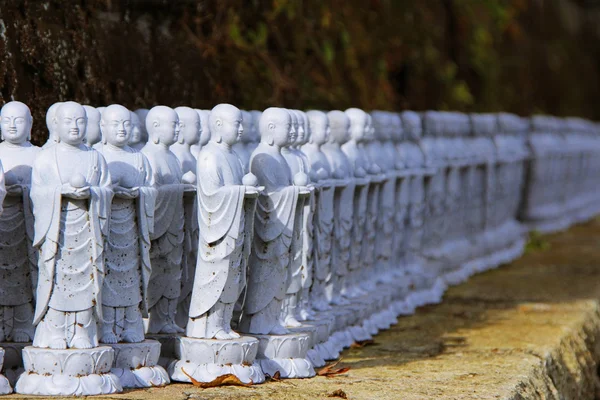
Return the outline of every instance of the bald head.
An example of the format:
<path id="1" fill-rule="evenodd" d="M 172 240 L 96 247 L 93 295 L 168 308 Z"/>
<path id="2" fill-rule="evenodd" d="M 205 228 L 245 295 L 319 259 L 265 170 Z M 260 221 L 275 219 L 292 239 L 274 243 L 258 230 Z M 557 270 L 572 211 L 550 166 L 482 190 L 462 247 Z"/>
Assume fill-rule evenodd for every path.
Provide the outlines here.
<path id="1" fill-rule="evenodd" d="M 177 141 L 179 132 L 179 123 L 177 113 L 172 108 L 165 106 L 155 106 L 147 113 L 146 120 L 146 128 L 152 142 L 156 144 L 161 144 L 168 147 L 175 143 Z"/>
<path id="2" fill-rule="evenodd" d="M 2 134 L 2 138 L 7 141 L 14 144 L 20 144 L 30 140 L 30 136 L 32 123 L 32 118 L 31 113 L 27 105 L 18 101 L 12 101 L 3 106 L 0 113 L 0 129 Z"/>
<path id="3" fill-rule="evenodd" d="M 261 142 L 271 145 L 275 145 L 279 147 L 284 146 L 288 143 L 288 139 L 291 126 L 291 117 L 289 112 L 282 108 L 272 107 L 267 109 L 262 113 L 259 121 L 259 125 L 261 140 Z"/>
<path id="4" fill-rule="evenodd" d="M 181 144 L 193 145 L 198 143 L 200 139 L 201 129 L 200 117 L 196 111 L 189 107 L 182 106 L 175 108 L 175 110 L 179 118 L 180 130 L 178 141 Z"/>
<path id="5" fill-rule="evenodd" d="M 100 124 L 101 113 L 97 109 L 93 107 L 88 105 L 83 105 L 86 112 L 87 121 L 85 142 L 90 147 L 97 143 L 101 141 L 101 137 Z"/>
<path id="6" fill-rule="evenodd" d="M 345 111 L 345 113 L 348 117 L 350 121 L 350 127 L 351 137 L 357 142 L 361 142 L 364 138 L 367 133 L 368 127 L 368 116 L 366 112 L 360 109 L 356 108 L 350 108 Z"/>
<path id="7" fill-rule="evenodd" d="M 61 142 L 71 145 L 76 146 L 82 143 L 86 131 L 87 119 L 85 109 L 79 104 L 75 102 L 69 101 L 61 104 L 56 111 L 54 119 L 54 126 L 57 136 Z"/>
<path id="8" fill-rule="evenodd" d="M 238 142 L 244 131 L 242 124 L 242 113 L 238 108 L 230 104 L 223 103 L 216 106 L 211 110 L 209 117 L 209 123 L 211 134 L 211 140 L 217 142 L 223 142 L 232 145 Z"/>
<path id="9" fill-rule="evenodd" d="M 131 112 L 126 108 L 116 103 L 105 108 L 104 113 L 103 111 L 100 124 L 102 132 L 102 137 L 104 142 L 119 147 L 123 147 L 127 145 L 131 136 Z"/>
<path id="10" fill-rule="evenodd" d="M 328 117 L 331 131 L 332 140 L 341 145 L 347 142 L 350 137 L 349 132 L 350 124 L 350 120 L 347 115 L 343 112 L 338 110 L 334 110 L 327 113 Z"/>
<path id="11" fill-rule="evenodd" d="M 327 116 L 324 112 L 316 110 L 311 110 L 306 113 L 308 120 L 308 125 L 310 126 L 311 136 L 311 142 L 316 144 L 321 145 L 329 141 L 330 134 L 329 121 Z"/>
<path id="12" fill-rule="evenodd" d="M 209 142 L 211 135 L 209 124 L 209 119 L 210 111 L 208 110 L 195 109 L 200 119 L 201 130 L 199 144 L 200 146 L 204 146 Z"/>

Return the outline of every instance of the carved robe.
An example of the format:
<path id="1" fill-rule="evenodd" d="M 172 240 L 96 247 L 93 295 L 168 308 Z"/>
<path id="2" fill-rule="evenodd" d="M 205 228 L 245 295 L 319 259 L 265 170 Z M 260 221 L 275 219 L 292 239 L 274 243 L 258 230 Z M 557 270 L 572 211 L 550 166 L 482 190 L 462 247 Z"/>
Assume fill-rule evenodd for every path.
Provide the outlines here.
<path id="1" fill-rule="evenodd" d="M 62 312 L 75 312 L 93 309 L 98 321 L 102 319 L 102 306 L 101 291 L 105 272 L 104 241 L 108 233 L 112 195 L 110 174 L 106 163 L 101 154 L 92 149 L 60 149 L 58 144 L 40 152 L 33 166 L 31 194 L 35 224 L 33 245 L 40 250 L 38 263 L 39 273 L 34 324 L 38 325 L 43 319 L 49 308 Z M 82 200 L 63 197 L 61 193 L 62 184 L 70 182 L 74 173 L 81 173 L 90 187 L 90 198 Z M 41 338 L 37 345 L 45 348 L 43 335 L 35 335 Z"/>

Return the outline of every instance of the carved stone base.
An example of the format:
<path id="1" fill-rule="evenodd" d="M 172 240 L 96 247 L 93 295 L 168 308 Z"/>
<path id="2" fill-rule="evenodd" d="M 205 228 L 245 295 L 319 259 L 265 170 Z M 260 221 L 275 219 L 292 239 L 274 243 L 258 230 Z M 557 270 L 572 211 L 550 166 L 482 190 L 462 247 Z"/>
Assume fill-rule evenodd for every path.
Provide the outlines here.
<path id="1" fill-rule="evenodd" d="M 308 321 L 302 323 L 302 326 L 294 328 L 288 328 L 289 331 L 293 333 L 306 333 L 310 335 L 309 348 L 307 353 L 307 357 L 313 365 L 315 367 L 321 367 L 326 364 L 325 360 L 321 356 L 319 352 L 314 348 L 318 342 L 317 326 L 313 325 Z"/>
<path id="2" fill-rule="evenodd" d="M 259 349 L 259 340 L 249 336 L 242 336 L 241 338 L 230 340 L 202 339 L 183 337 L 179 338 L 179 342 L 175 349 L 176 359 L 169 365 L 168 370 L 172 380 L 182 382 L 191 382 L 190 376 L 201 382 L 209 382 L 224 374 L 235 374 L 242 382 L 258 384 L 264 382 L 265 378 L 260 366 L 255 360 Z"/>
<path id="3" fill-rule="evenodd" d="M 124 388 L 140 388 L 164 386 L 170 383 L 169 377 L 164 368 L 158 364 L 160 353 L 160 342 L 153 340 L 145 340 L 144 342 L 138 343 L 119 343 L 111 345 L 115 353 L 115 360 L 113 366 L 112 371 L 119 379 Z"/>
<path id="4" fill-rule="evenodd" d="M 122 387 L 117 376 L 110 371 L 114 360 L 114 352 L 111 347 L 103 346 L 91 349 L 74 349 L 58 350 L 28 346 L 23 349 L 23 360 L 25 372 L 19 377 L 15 389 L 17 393 L 31 395 L 70 396 L 76 396 L 110 394 L 121 392 Z"/>
<path id="5" fill-rule="evenodd" d="M 0 374 L 0 395 L 2 395 L 12 393 L 12 388 L 7 378 Z M 0 368 L 1 370 L 4 362 L 5 354 L 5 350 L 2 348 L 0 348 Z"/>
<path id="6" fill-rule="evenodd" d="M 22 351 L 26 346 L 30 346 L 31 343 L 0 342 L 0 348 L 4 349 L 4 360 L 3 367 L 0 363 L 0 368 L 4 373 L 5 377 L 9 380 L 10 384 L 14 386 L 18 378 L 23 371 Z"/>
<path id="7" fill-rule="evenodd" d="M 312 363 L 308 360 L 307 355 L 310 345 L 310 335 L 305 333 L 291 333 L 284 335 L 254 335 L 259 341 L 257 360 L 261 367 L 263 372 L 272 376 L 278 371 L 281 378 L 308 378 L 316 375 Z"/>
<path id="8" fill-rule="evenodd" d="M 177 359 L 176 353 L 176 349 L 179 344 L 179 338 L 183 336 L 176 334 L 146 334 L 146 339 L 154 340 L 160 342 L 161 347 L 160 350 L 160 355 L 159 359 L 158 364 L 159 365 L 166 369 L 171 362 Z"/>

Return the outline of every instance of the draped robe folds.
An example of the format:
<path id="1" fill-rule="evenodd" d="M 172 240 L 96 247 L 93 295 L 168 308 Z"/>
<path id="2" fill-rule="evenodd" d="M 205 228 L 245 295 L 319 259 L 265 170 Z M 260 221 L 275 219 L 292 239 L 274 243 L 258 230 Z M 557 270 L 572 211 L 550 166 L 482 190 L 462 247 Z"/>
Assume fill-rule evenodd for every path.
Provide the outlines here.
<path id="1" fill-rule="evenodd" d="M 152 169 L 146 157 L 140 152 L 133 150 L 112 151 L 106 146 L 98 146 L 99 150 L 104 156 L 112 173 L 112 179 L 116 179 L 122 170 L 124 176 L 120 181 L 118 185 L 129 188 L 138 187 L 138 197 L 134 199 L 114 198 L 111 205 L 111 211 L 110 234 L 105 247 L 107 273 L 104 280 L 103 293 L 103 305 L 110 307 L 126 307 L 139 305 L 143 317 L 148 317 L 148 286 L 152 270 L 150 259 L 150 238 L 154 225 L 154 209 L 157 192 L 153 185 Z"/>
<path id="2" fill-rule="evenodd" d="M 257 177 L 259 185 L 264 186 L 265 190 L 258 198 L 254 222 L 254 232 L 252 252 L 250 258 L 248 273 L 248 283 L 246 296 L 245 313 L 249 318 L 267 308 L 275 306 L 274 300 L 282 301 L 285 297 L 287 285 L 287 271 L 289 264 L 290 252 L 297 205 L 299 196 L 299 188 L 292 185 L 291 174 L 285 161 L 281 155 L 274 155 L 261 151 L 260 146 L 254 153 L 250 162 L 250 171 Z M 272 310 L 274 314 L 267 318 L 264 322 L 273 326 L 259 326 L 262 322 L 254 324 L 250 321 L 250 333 L 258 329 L 265 333 L 269 332 L 276 322 L 280 310 Z"/>
<path id="3" fill-rule="evenodd" d="M 39 268 L 34 325 L 38 325 L 43 319 L 50 307 L 61 312 L 73 312 L 82 311 L 92 308 L 98 321 L 102 319 L 101 289 L 105 272 L 104 255 L 104 239 L 108 234 L 111 201 L 113 195 L 108 167 L 103 157 L 97 151 L 90 149 L 76 151 L 85 152 L 86 163 L 79 163 L 75 172 L 82 172 L 90 189 L 90 198 L 85 200 L 77 200 L 61 196 L 61 185 L 69 182 L 68 170 L 60 165 L 58 158 L 58 146 L 53 146 L 40 152 L 33 167 L 32 176 L 31 197 L 35 219 L 33 245 L 40 250 L 38 266 Z"/>
<path id="4" fill-rule="evenodd" d="M 184 187 L 176 181 L 156 186 L 157 191 L 154 215 L 154 232 L 150 236 L 151 242 L 150 253 L 152 272 L 148 287 L 148 310 L 156 305 L 162 297 L 172 300 L 178 299 L 181 291 L 181 265 L 183 253 L 184 229 L 183 194 Z M 181 176 L 176 172 L 172 176 Z M 156 182 L 156 173 L 154 172 Z"/>
<path id="5" fill-rule="evenodd" d="M 0 182 L 0 190 L 4 190 L 5 174 L 8 186 L 17 185 L 22 189 L 22 194 L 17 196 L 11 195 L 4 197 L 4 194 L 0 193 L 0 199 L 3 198 L 3 211 L 0 215 L 0 238 L 2 238 L 0 245 L 0 258 L 2 262 L 0 269 L 0 306 L 17 306 L 29 303 L 33 300 L 34 290 L 37 284 L 37 251 L 32 247 L 34 223 L 30 197 L 31 169 L 36 156 L 41 149 L 26 142 L 24 145 L 10 145 L 6 142 L 0 145 L 0 159 L 4 160 L 3 166 L 5 171 Z"/>
<path id="6" fill-rule="evenodd" d="M 245 188 L 242 184 L 243 168 L 235 153 L 229 153 L 213 142 L 209 142 L 199 153 L 197 168 L 198 174 L 197 192 L 199 239 L 197 261 L 189 313 L 189 317 L 193 319 L 201 317 L 219 302 L 231 305 L 237 301 L 246 284 L 246 266 L 243 259 L 247 248 L 245 226 L 252 217 L 250 209 L 244 207 Z"/>

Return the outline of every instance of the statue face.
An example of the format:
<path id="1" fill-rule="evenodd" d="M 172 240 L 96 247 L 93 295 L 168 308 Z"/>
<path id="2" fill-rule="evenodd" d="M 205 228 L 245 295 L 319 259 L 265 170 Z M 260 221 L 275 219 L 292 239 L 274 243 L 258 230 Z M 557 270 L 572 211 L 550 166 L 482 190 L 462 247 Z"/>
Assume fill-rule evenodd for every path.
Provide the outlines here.
<path id="1" fill-rule="evenodd" d="M 199 116 L 196 112 L 192 110 L 192 113 L 186 113 L 178 114 L 179 118 L 179 129 L 180 127 L 179 139 L 180 143 L 185 143 L 191 145 L 197 144 L 199 142 L 202 129 Z"/>
<path id="2" fill-rule="evenodd" d="M 90 106 L 84 106 L 86 113 L 87 120 L 86 131 L 86 136 L 85 140 L 88 145 L 91 146 L 101 141 L 100 118 L 100 114 L 98 110 Z"/>
<path id="3" fill-rule="evenodd" d="M 17 102 L 9 102 L 2 108 L 0 116 L 0 127 L 3 139 L 14 144 L 20 144 L 25 142 L 29 139 L 31 128 L 31 117 L 29 109 L 25 104 Z"/>
<path id="4" fill-rule="evenodd" d="M 136 113 L 132 112 L 130 113 L 131 121 L 131 136 L 129 142 L 129 144 L 135 144 L 139 143 L 142 139 L 141 134 L 142 136 L 141 125 L 139 118 Z"/>
<path id="5" fill-rule="evenodd" d="M 294 112 L 290 110 L 289 109 L 290 121 L 290 126 L 288 136 L 288 143 L 286 144 L 290 145 L 295 143 L 298 136 L 298 120 Z"/>
<path id="6" fill-rule="evenodd" d="M 294 110 L 293 113 L 295 114 L 297 122 L 297 135 L 295 143 L 300 144 L 301 144 L 305 143 L 306 133 L 304 123 L 304 121 L 301 115 L 299 115 L 300 113 Z"/>
<path id="7" fill-rule="evenodd" d="M 56 133 L 61 142 L 74 146 L 82 143 L 86 133 L 87 118 L 84 108 L 79 104 L 72 102 L 64 102 L 57 110 L 54 120 L 54 124 Z"/>
<path id="8" fill-rule="evenodd" d="M 170 146 L 176 142 L 180 131 L 179 124 L 179 120 L 176 112 L 170 108 L 162 106 L 157 106 L 148 112 L 146 127 L 150 136 L 155 143 L 161 143 L 167 146 Z"/>
<path id="9" fill-rule="evenodd" d="M 203 146 L 209 142 L 210 138 L 210 129 L 208 123 L 209 111 L 205 110 L 196 110 L 200 118 L 201 131 L 200 135 L 199 146 Z"/>
<path id="10" fill-rule="evenodd" d="M 241 139 L 244 129 L 242 123 L 242 113 L 238 110 L 235 112 L 230 112 L 224 113 L 220 115 L 220 119 L 222 123 L 219 129 L 219 133 L 224 143 L 227 143 L 228 145 L 232 145 L 236 143 Z"/>
<path id="11" fill-rule="evenodd" d="M 311 138 L 314 143 L 318 145 L 321 145 L 328 142 L 330 139 L 330 131 L 328 118 L 324 115 L 313 119 L 310 124 L 311 134 Z"/>
<path id="12" fill-rule="evenodd" d="M 119 147 L 124 147 L 129 143 L 131 136 L 132 129 L 131 118 L 131 113 L 126 108 L 119 106 L 108 106 L 102 114 L 102 131 L 107 143 Z"/>

